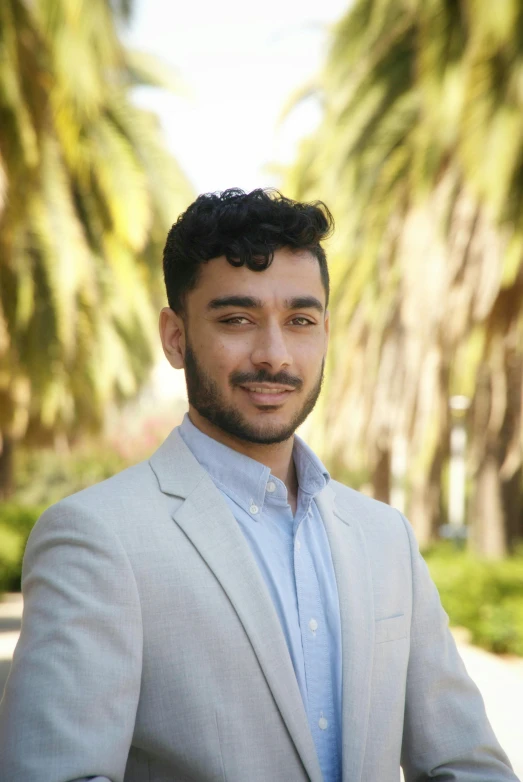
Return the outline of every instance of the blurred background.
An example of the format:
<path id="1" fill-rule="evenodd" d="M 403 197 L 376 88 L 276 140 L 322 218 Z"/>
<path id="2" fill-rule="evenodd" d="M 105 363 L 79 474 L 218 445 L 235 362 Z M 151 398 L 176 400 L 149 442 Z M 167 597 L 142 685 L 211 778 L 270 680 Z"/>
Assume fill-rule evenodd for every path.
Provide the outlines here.
<path id="1" fill-rule="evenodd" d="M 403 510 L 411 520 L 451 620 L 475 644 L 510 659 L 523 655 L 523 7 L 517 0 L 478 3 L 471 0 L 267 0 L 254 6 L 235 0 L 178 2 L 161 0 L 2 0 L 0 7 L 0 592 L 19 590 L 21 557 L 28 533 L 43 507 L 148 455 L 181 419 L 186 407 L 182 375 L 171 370 L 158 351 L 157 312 L 164 302 L 160 257 L 168 228 L 199 192 L 272 186 L 296 200 L 324 199 L 334 214 L 337 230 L 327 244 L 332 280 L 333 337 L 323 397 L 302 432 L 337 478 Z"/>

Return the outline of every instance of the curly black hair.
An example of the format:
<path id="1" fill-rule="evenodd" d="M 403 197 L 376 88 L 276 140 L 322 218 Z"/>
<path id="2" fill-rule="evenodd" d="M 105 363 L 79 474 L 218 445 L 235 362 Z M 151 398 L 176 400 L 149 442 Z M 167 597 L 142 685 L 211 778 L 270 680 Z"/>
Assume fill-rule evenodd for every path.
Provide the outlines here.
<path id="1" fill-rule="evenodd" d="M 275 189 L 256 189 L 249 193 L 233 187 L 220 193 L 207 193 L 199 196 L 179 217 L 168 233 L 163 255 L 163 270 L 169 306 L 176 312 L 183 313 L 185 294 L 196 286 L 201 265 L 224 254 L 230 264 L 238 267 L 244 265 L 253 271 L 263 271 L 271 264 L 276 250 L 285 247 L 297 250 L 308 250 L 318 259 L 322 281 L 328 301 L 329 291 L 329 277 L 326 256 L 320 242 L 330 234 L 334 225 L 331 213 L 323 202 L 301 203 L 285 197 Z"/>

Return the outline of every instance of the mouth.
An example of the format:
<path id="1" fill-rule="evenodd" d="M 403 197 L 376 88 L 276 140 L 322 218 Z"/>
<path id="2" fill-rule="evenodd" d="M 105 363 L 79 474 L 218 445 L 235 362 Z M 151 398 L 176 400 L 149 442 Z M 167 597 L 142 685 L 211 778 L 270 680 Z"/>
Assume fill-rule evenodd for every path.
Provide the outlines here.
<path id="1" fill-rule="evenodd" d="M 284 386 L 256 384 L 250 385 L 242 385 L 238 386 L 247 393 L 251 401 L 257 405 L 270 406 L 280 406 L 295 389 L 291 387 Z"/>

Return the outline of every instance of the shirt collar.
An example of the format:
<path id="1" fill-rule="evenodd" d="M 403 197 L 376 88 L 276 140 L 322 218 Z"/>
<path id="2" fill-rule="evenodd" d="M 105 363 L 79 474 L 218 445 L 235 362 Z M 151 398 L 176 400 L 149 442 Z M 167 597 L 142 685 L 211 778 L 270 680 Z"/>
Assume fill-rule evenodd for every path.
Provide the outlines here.
<path id="1" fill-rule="evenodd" d="M 213 439 L 197 428 L 186 414 L 179 428 L 180 435 L 197 460 L 208 473 L 216 485 L 243 508 L 248 511 L 253 505 L 261 509 L 265 503 L 267 484 L 271 475 L 269 467 Z M 311 499 L 326 486 L 330 479 L 329 473 L 316 455 L 302 439 L 295 435 L 293 453 L 300 491 L 308 495 Z M 279 483 L 277 478 L 272 479 Z"/>

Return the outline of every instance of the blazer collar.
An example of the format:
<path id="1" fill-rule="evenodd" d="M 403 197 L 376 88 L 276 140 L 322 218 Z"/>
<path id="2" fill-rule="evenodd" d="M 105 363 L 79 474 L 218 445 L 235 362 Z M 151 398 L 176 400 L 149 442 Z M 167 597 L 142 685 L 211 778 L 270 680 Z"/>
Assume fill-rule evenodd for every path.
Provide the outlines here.
<path id="1" fill-rule="evenodd" d="M 179 433 L 178 428 L 174 428 L 167 438 L 150 458 L 149 462 L 158 480 L 161 491 L 166 494 L 184 498 L 188 497 L 206 475 L 205 472 L 184 442 Z"/>
<path id="2" fill-rule="evenodd" d="M 157 477 L 162 492 L 185 499 L 173 512 L 173 519 L 188 537 L 222 586 L 237 614 L 250 641 L 284 722 L 311 782 L 321 782 L 322 777 L 305 710 L 287 646 L 277 614 L 262 576 L 239 526 L 224 499 L 205 470 L 199 464 L 175 429 L 149 461 Z"/>

